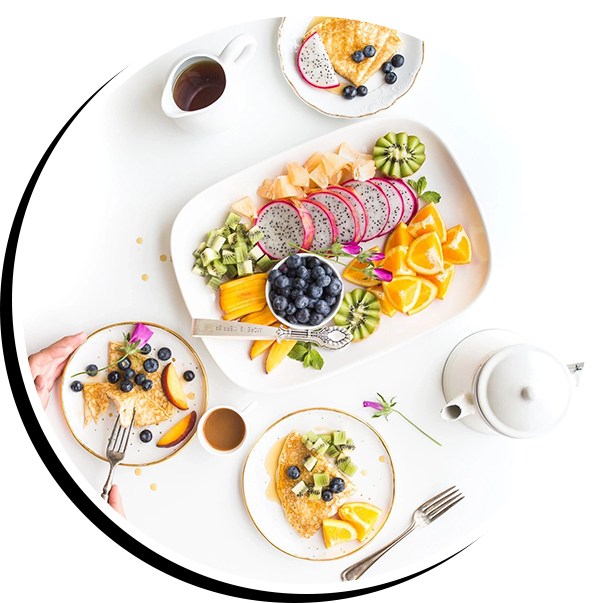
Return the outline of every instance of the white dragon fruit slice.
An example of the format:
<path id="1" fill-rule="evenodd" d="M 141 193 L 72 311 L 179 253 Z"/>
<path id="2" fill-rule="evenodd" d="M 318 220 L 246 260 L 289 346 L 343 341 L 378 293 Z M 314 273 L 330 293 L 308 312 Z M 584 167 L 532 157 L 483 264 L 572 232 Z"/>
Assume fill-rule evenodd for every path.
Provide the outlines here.
<path id="1" fill-rule="evenodd" d="M 337 240 L 338 234 L 337 224 L 334 217 L 328 208 L 320 202 L 314 199 L 302 199 L 301 203 L 305 209 L 307 209 L 312 217 L 314 225 L 315 233 L 312 245 L 309 251 L 317 251 L 323 249 L 327 249 Z"/>
<path id="2" fill-rule="evenodd" d="M 257 243 L 263 252 L 272 259 L 280 259 L 297 252 L 297 248 L 289 244 L 291 242 L 307 251 L 311 246 L 314 238 L 314 222 L 308 210 L 297 201 L 285 200 L 276 200 L 268 203 L 260 209 L 255 223 L 263 234 L 263 238 Z"/>
<path id="3" fill-rule="evenodd" d="M 359 230 L 359 221 L 357 213 L 354 206 L 344 197 L 334 192 L 326 191 L 310 193 L 307 198 L 318 201 L 326 206 L 333 215 L 336 221 L 338 232 L 338 239 L 342 244 L 360 241 Z"/>
<path id="4" fill-rule="evenodd" d="M 329 186 L 327 190 L 330 190 L 336 192 L 350 201 L 354 207 L 358 215 L 359 223 L 360 227 L 359 240 L 363 240 L 365 236 L 367 227 L 368 219 L 365 207 L 360 198 L 354 189 L 347 188 L 340 186 L 332 185 L 334 186 Z"/>
<path id="5" fill-rule="evenodd" d="M 389 202 L 384 192 L 375 184 L 369 181 L 365 181 L 349 180 L 342 185 L 345 187 L 353 188 L 357 193 L 365 207 L 368 219 L 366 233 L 362 241 L 367 242 L 380 236 L 388 221 L 391 211 Z"/>
<path id="6" fill-rule="evenodd" d="M 398 188 L 395 187 L 389 180 L 382 178 L 371 178 L 369 181 L 379 187 L 386 194 L 390 207 L 390 212 L 388 221 L 380 235 L 386 235 L 392 231 L 402 219 L 404 211 L 404 200 Z"/>
<path id="7" fill-rule="evenodd" d="M 297 56 L 297 66 L 301 75 L 306 82 L 315 87 L 325 89 L 338 87 L 340 83 L 337 77 L 329 57 L 318 33 L 315 32 L 305 40 L 299 49 Z"/>
<path id="8" fill-rule="evenodd" d="M 403 180 L 389 179 L 388 181 L 400 191 L 404 202 L 404 210 L 402 219 L 407 225 L 410 221 L 418 211 L 419 207 L 418 199 L 413 191 Z"/>

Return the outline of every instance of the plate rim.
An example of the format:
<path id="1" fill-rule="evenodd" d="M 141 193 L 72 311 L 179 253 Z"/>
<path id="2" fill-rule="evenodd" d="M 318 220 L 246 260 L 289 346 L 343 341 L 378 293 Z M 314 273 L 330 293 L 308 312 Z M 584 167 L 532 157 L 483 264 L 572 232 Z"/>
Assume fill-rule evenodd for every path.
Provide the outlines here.
<path id="1" fill-rule="evenodd" d="M 366 547 L 383 529 L 390 517 L 396 497 L 396 473 L 392 455 L 384 439 L 378 431 L 369 423 L 363 419 L 347 411 L 335 408 L 325 407 L 311 407 L 309 408 L 299 409 L 285 415 L 275 421 L 262 432 L 251 446 L 244 461 L 241 477 L 241 486 L 243 502 L 251 521 L 260 534 L 275 548 L 281 552 L 294 558 L 307 561 L 320 562 L 336 561 L 344 558 L 356 553 Z M 391 504 L 384 521 L 379 529 L 366 542 L 362 543 L 357 549 L 333 558 L 314 558 L 297 555 L 289 552 L 281 548 L 270 540 L 255 521 L 247 503 L 244 481 L 245 474 L 252 451 L 259 442 L 270 430 L 283 421 L 292 416 L 310 411 L 327 411 L 339 413 L 347 416 L 361 423 L 372 431 L 378 438 L 385 450 L 390 463 L 392 478 L 392 491 Z"/>
<path id="2" fill-rule="evenodd" d="M 405 91 L 394 99 L 391 103 L 372 112 L 355 115 L 344 115 L 327 111 L 318 107 L 311 102 L 303 98 L 294 84 L 285 72 L 284 62 L 284 58 L 282 54 L 282 35 L 285 22 L 288 16 L 283 16 L 278 29 L 277 46 L 277 50 L 280 61 L 280 68 L 283 76 L 297 96 L 300 100 L 317 111 L 325 115 L 332 117 L 346 119 L 359 119 L 375 115 L 390 108 L 410 91 L 416 82 L 416 80 L 423 66 L 425 57 L 424 40 L 421 40 L 421 61 L 419 66 L 414 75 L 412 82 Z"/>
<path id="3" fill-rule="evenodd" d="M 119 326 L 136 324 L 139 322 L 148 326 L 161 329 L 171 334 L 181 341 L 191 352 L 201 370 L 204 380 L 204 391 L 205 397 L 202 411 L 197 419 L 197 422 L 204 415 L 208 407 L 208 379 L 206 370 L 198 355 L 190 344 L 180 335 L 171 329 L 162 325 L 156 323 L 144 321 L 122 321 L 99 328 L 88 335 L 86 340 L 71 353 L 66 363 L 62 373 L 59 391 L 61 411 L 66 424 L 70 432 L 76 441 L 86 450 L 91 454 L 104 462 L 109 461 L 91 449 L 78 438 L 74 432 L 65 412 L 63 397 L 63 387 L 67 369 L 74 354 L 88 342 L 90 338 L 99 333 L 108 329 Z M 184 444 L 172 452 L 167 456 L 159 460 L 146 463 L 121 463 L 121 466 L 128 467 L 146 467 L 159 464 L 171 458 L 186 447 L 191 441 L 197 432 L 194 428 Z"/>

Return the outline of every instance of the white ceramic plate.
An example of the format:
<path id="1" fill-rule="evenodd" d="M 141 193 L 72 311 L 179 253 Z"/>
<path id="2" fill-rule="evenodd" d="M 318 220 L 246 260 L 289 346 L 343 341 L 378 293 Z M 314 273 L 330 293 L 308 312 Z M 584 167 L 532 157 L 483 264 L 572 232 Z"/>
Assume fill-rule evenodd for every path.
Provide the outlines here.
<path id="1" fill-rule="evenodd" d="M 323 352 L 325 363 L 323 370 L 304 369 L 301 363 L 287 359 L 269 375 L 265 373 L 263 356 L 251 361 L 249 357 L 251 342 L 206 337 L 204 344 L 221 369 L 233 382 L 246 389 L 259 392 L 276 392 L 296 388 L 352 368 L 387 353 L 447 323 L 464 310 L 479 296 L 489 278 L 490 252 L 486 230 L 479 207 L 470 185 L 457 162 L 443 141 L 430 129 L 416 121 L 395 117 L 384 117 L 363 121 L 327 134 L 277 155 L 217 183 L 195 196 L 178 214 L 171 231 L 171 252 L 178 283 L 190 314 L 194 318 L 222 318 L 217 293 L 205 285 L 205 279 L 191 272 L 193 261 L 192 253 L 209 230 L 223 224 L 231 204 L 246 195 L 255 196 L 255 191 L 265 178 L 272 178 L 284 173 L 288 162 L 295 161 L 302 163 L 316 151 L 334 151 L 344 140 L 357 150 L 370 152 L 379 137 L 389 131 L 417 134 L 425 145 L 427 159 L 415 177 L 426 176 L 429 190 L 439 191 L 443 197 L 439 207 L 447 227 L 462 223 L 473 245 L 473 260 L 471 264 L 457 267 L 454 281 L 446 301 L 437 300 L 425 310 L 411 317 L 398 314 L 392 318 L 382 316 L 382 323 L 372 336 L 362 342 L 354 343 L 339 351 Z M 364 245 L 384 247 L 384 238 L 380 238 Z M 356 288 L 347 282 L 346 290 Z"/>
<path id="2" fill-rule="evenodd" d="M 197 377 L 191 382 L 182 381 L 188 400 L 189 410 L 179 410 L 168 420 L 156 425 L 134 429 L 130 437 L 124 465 L 129 466 L 143 466 L 155 464 L 170 458 L 183 448 L 196 434 L 195 428 L 184 441 L 171 448 L 158 448 L 155 444 L 172 426 L 192 411 L 197 411 L 198 420 L 206 410 L 208 394 L 206 372 L 193 348 L 178 335 L 164 327 L 150 323 L 145 323 L 154 333 L 149 343 L 152 347 L 149 357 L 157 358 L 156 351 L 162 347 L 168 347 L 173 353 L 173 361 L 180 375 L 187 370 L 192 370 Z M 71 391 L 70 384 L 75 378 L 85 383 L 106 381 L 108 370 L 93 377 L 81 375 L 72 379 L 71 375 L 85 370 L 87 365 L 93 363 L 100 367 L 108 366 L 108 346 L 111 341 L 123 341 L 123 333 L 132 332 L 135 322 L 125 322 L 105 327 L 91 334 L 88 338 L 73 354 L 63 372 L 60 392 L 62 409 L 67 423 L 76 440 L 88 451 L 102 460 L 106 460 L 106 452 L 107 444 L 117 416 L 115 407 L 111 402 L 106 414 L 100 417 L 98 425 L 92 421 L 84 428 L 83 393 Z M 139 434 L 144 428 L 153 432 L 153 440 L 149 443 L 145 444 L 140 441 Z M 159 361 L 161 371 L 166 362 Z"/>
<path id="3" fill-rule="evenodd" d="M 384 526 L 390 514 L 395 494 L 395 475 L 390 454 L 380 435 L 367 423 L 348 413 L 328 408 L 313 408 L 295 412 L 282 418 L 267 429 L 253 445 L 244 465 L 242 479 L 243 498 L 251 519 L 261 534 L 274 546 L 285 553 L 298 558 L 316 561 L 337 559 L 351 554 L 368 544 Z M 354 440 L 356 448 L 350 456 L 359 469 L 352 478 L 358 490 L 347 502 L 364 501 L 379 507 L 383 512 L 368 538 L 362 543 L 356 540 L 329 548 L 325 547 L 321 530 L 309 539 L 302 538 L 288 523 L 280 503 L 268 491 L 271 481 L 270 472 L 275 472 L 278 457 L 284 440 L 294 429 L 304 434 L 311 430 L 320 433 L 341 430 Z"/>
<path id="4" fill-rule="evenodd" d="M 398 52 L 406 58 L 403 66 L 395 70 L 398 78 L 395 84 L 389 85 L 384 82 L 384 75 L 380 70 L 372 76 L 366 84 L 369 91 L 366 97 L 357 97 L 352 100 L 343 99 L 342 94 L 316 88 L 305 82 L 298 70 L 296 63 L 297 53 L 302 42 L 302 38 L 312 22 L 313 17 L 308 16 L 283 17 L 278 36 L 278 51 L 284 76 L 299 98 L 305 103 L 324 114 L 336 117 L 355 118 L 370 116 L 388 108 L 407 93 L 414 83 L 423 62 L 424 52 L 423 41 L 398 31 L 402 44 Z M 349 84 L 343 77 L 337 76 L 342 83 Z"/>

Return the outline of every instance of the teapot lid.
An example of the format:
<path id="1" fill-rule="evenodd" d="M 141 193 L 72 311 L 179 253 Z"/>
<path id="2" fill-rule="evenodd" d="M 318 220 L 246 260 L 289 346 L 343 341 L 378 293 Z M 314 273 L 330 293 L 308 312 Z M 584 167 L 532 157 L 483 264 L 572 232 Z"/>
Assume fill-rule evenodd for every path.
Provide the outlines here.
<path id="1" fill-rule="evenodd" d="M 520 343 L 505 347 L 488 358 L 477 375 L 475 385 L 475 393 L 480 413 L 493 428 L 504 435 L 515 438 L 526 438 L 539 436 L 553 428 L 561 419 L 567 410 L 571 395 L 571 380 L 569 372 L 565 365 L 547 351 L 528 343 Z"/>

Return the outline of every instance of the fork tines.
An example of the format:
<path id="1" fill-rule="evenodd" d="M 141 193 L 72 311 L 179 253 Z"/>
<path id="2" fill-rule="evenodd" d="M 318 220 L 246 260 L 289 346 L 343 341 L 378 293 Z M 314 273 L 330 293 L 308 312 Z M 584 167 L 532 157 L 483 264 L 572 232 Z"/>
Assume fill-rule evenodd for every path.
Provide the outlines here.
<path id="1" fill-rule="evenodd" d="M 465 498 L 455 485 L 453 486 L 425 502 L 420 508 L 427 516 L 432 521 L 436 519 L 459 502 Z"/>
<path id="2" fill-rule="evenodd" d="M 128 429 L 123 427 L 120 422 L 120 414 L 117 418 L 108 443 L 107 450 L 108 454 L 110 452 L 123 454 L 125 453 L 131 431 L 133 427 L 135 416 L 135 412 L 133 411 L 131 422 Z"/>

